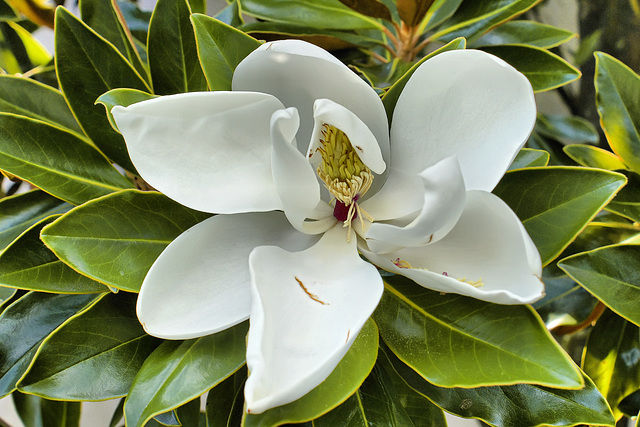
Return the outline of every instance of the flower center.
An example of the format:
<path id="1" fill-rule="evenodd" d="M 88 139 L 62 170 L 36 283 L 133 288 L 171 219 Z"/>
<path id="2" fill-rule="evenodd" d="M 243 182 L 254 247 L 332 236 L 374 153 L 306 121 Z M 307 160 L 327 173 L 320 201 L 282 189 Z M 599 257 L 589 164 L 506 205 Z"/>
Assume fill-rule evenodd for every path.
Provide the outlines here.
<path id="1" fill-rule="evenodd" d="M 352 220 L 359 217 L 362 223 L 364 217 L 372 221 L 371 217 L 358 206 L 357 200 L 369 190 L 373 181 L 373 175 L 370 170 L 361 160 L 346 134 L 334 126 L 325 123 L 321 132 L 322 136 L 318 150 L 321 154 L 321 160 L 317 170 L 318 175 L 335 199 L 334 217 L 343 222 L 345 226 L 350 228 Z"/>

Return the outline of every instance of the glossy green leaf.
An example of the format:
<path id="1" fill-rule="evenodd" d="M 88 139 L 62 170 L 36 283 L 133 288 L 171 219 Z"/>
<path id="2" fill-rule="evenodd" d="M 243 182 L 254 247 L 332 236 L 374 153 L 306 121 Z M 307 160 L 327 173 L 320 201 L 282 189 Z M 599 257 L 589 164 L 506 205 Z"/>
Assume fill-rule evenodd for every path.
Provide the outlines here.
<path id="1" fill-rule="evenodd" d="M 293 402 L 267 411 L 261 414 L 244 415 L 244 427 L 267 426 L 272 426 L 284 424 L 305 422 L 319 417 L 342 403 L 358 389 L 373 368 L 377 356 L 378 346 L 378 330 L 374 322 L 370 318 L 364 326 L 350 349 L 327 379 L 310 392 Z"/>
<path id="2" fill-rule="evenodd" d="M 49 216 L 63 213 L 68 211 L 72 206 L 39 190 L 34 190 L 26 193 L 4 198 L 0 200 L 0 251 L 2 250 L 18 237 L 22 233 L 34 224 Z"/>
<path id="3" fill-rule="evenodd" d="M 581 117 L 572 115 L 552 115 L 538 114 L 536 125 L 536 131 L 548 137 L 552 138 L 565 144 L 574 144 L 581 143 L 598 144 L 599 138 L 597 131 L 591 122 Z"/>
<path id="4" fill-rule="evenodd" d="M 540 48 L 522 45 L 506 45 L 502 46 L 484 46 L 482 50 L 499 57 L 504 60 L 526 76 L 529 80 L 535 92 L 541 92 L 551 90 L 567 84 L 578 79 L 581 75 L 580 71 L 559 56 Z"/>
<path id="5" fill-rule="evenodd" d="M 566 154 L 579 164 L 583 166 L 611 170 L 616 170 L 627 169 L 619 157 L 609 151 L 591 145 L 575 144 L 564 146 L 564 150 Z"/>
<path id="6" fill-rule="evenodd" d="M 183 426 L 192 426 L 197 427 L 199 423 L 200 415 L 200 397 L 198 397 L 186 403 L 175 410 L 179 424 Z"/>
<path id="7" fill-rule="evenodd" d="M 447 41 L 457 37 L 465 37 L 470 43 L 478 38 L 484 33 L 490 29 L 523 13 L 541 1 L 539 0 L 492 0 L 491 2 L 481 1 L 463 1 L 461 5 L 457 8 L 456 13 L 449 19 L 445 23 L 432 37 L 436 39 L 440 38 Z"/>
<path id="8" fill-rule="evenodd" d="M 640 410 L 640 389 L 639 389 L 624 398 L 619 404 L 619 408 L 626 416 L 631 417 L 635 417 Z"/>
<path id="9" fill-rule="evenodd" d="M 424 62 L 430 58 L 440 53 L 451 50 L 465 49 L 466 45 L 466 39 L 460 38 L 452 41 L 423 58 L 415 64 L 400 78 L 390 87 L 383 97 L 382 101 L 386 111 L 389 123 L 392 123 L 393 112 L 399 97 L 410 78 L 418 67 Z"/>
<path id="10" fill-rule="evenodd" d="M 386 5 L 377 0 L 340 0 L 340 2 L 361 14 L 371 17 L 376 18 L 380 18 L 388 21 L 392 21 L 392 17 L 390 12 Z"/>
<path id="11" fill-rule="evenodd" d="M 96 104 L 101 104 L 105 107 L 107 116 L 113 128 L 117 130 L 117 126 L 111 112 L 112 108 L 117 105 L 126 106 L 139 102 L 151 99 L 157 97 L 157 95 L 153 95 L 148 93 L 133 89 L 128 89 L 124 88 L 122 89 L 113 89 L 100 96 L 96 101 Z"/>
<path id="12" fill-rule="evenodd" d="M 12 113 L 38 119 L 76 133 L 79 137 L 84 137 L 82 130 L 68 107 L 64 98 L 58 90 L 31 79 L 7 75 L 2 75 L 0 79 L 0 112 Z"/>
<path id="13" fill-rule="evenodd" d="M 563 167 L 548 167 L 517 170 L 506 174 L 493 192 L 507 203 L 520 218 L 539 251 L 544 265 L 548 264 L 562 252 L 586 226 L 589 222 L 613 197 L 627 181 L 622 174 L 596 169 Z"/>
<path id="14" fill-rule="evenodd" d="M 245 341 L 248 328 L 248 321 L 210 336 L 184 341 L 164 341 L 147 359 L 135 378 L 125 404 L 125 417 L 127 426 L 135 427 L 142 426 L 154 416 L 172 409 L 192 400 L 214 387 L 239 369 L 245 363 Z"/>
<path id="15" fill-rule="evenodd" d="M 605 208 L 609 211 L 630 219 L 635 222 L 640 222 L 640 175 L 629 171 L 620 171 L 628 178 L 628 183 Z"/>
<path id="16" fill-rule="evenodd" d="M 0 168 L 24 180 L 61 199 L 73 204 L 78 204 L 131 186 L 130 182 L 118 172 L 100 152 L 75 135 L 37 120 L 0 112 L 0 138 L 3 142 L 0 148 Z"/>
<path id="17" fill-rule="evenodd" d="M 596 61 L 596 74 L 595 78 L 596 98 L 596 103 L 600 117 L 601 125 L 611 148 L 630 167 L 637 173 L 640 173 L 640 77 L 624 64 L 611 56 L 601 52 L 595 53 Z"/>
<path id="18" fill-rule="evenodd" d="M 356 392 L 342 404 L 328 413 L 313 421 L 313 427 L 331 427 L 344 424 L 347 419 L 350 426 L 358 426 L 367 427 L 372 425 L 377 426 L 412 426 L 413 422 L 401 404 L 391 381 L 382 368 L 374 367 L 371 373 Z"/>
<path id="19" fill-rule="evenodd" d="M 241 423 L 243 408 L 243 401 L 244 386 L 247 376 L 247 370 L 245 365 L 237 371 L 208 392 L 206 404 L 206 415 L 209 426 L 223 427 L 233 427 Z"/>
<path id="20" fill-rule="evenodd" d="M 56 69 L 61 89 L 72 111 L 87 134 L 94 142 L 110 159 L 131 172 L 135 171 L 130 159 L 122 136 L 112 129 L 101 106 L 94 105 L 96 99 L 108 90 L 116 88 L 130 88 L 146 91 L 151 91 L 146 83 L 116 48 L 64 8 L 59 6 L 56 10 L 55 39 Z"/>
<path id="21" fill-rule="evenodd" d="M 190 20 L 191 10 L 186 0 L 159 0 L 156 4 L 149 26 L 148 47 L 149 66 L 153 84 L 154 93 L 162 95 L 194 91 L 207 90 L 207 83 L 198 59 L 194 30 Z"/>
<path id="22" fill-rule="evenodd" d="M 640 325 L 640 273 L 637 267 L 640 265 L 640 245 L 616 245 L 600 248 L 595 250 L 574 255 L 560 261 L 558 266 L 581 285 L 619 315 L 636 324 Z"/>
<path id="23" fill-rule="evenodd" d="M 137 292 L 149 268 L 165 247 L 182 232 L 210 216 L 203 213 L 191 210 L 169 199 L 160 193 L 126 190 L 85 204 L 74 209 L 43 229 L 41 236 L 46 245 L 62 260 L 76 270 L 100 282 L 122 290 Z"/>
<path id="24" fill-rule="evenodd" d="M 68 295 L 37 293 L 31 292 L 18 300 L 4 310 L 0 316 L 0 397 L 4 396 L 13 391 L 18 381 L 27 370 L 41 341 L 67 320 L 85 310 L 97 301 L 101 297 L 94 294 Z"/>
<path id="25" fill-rule="evenodd" d="M 506 22 L 485 34 L 473 43 L 473 47 L 496 45 L 523 44 L 548 49 L 558 46 L 576 37 L 576 34 L 570 31 L 534 21 L 520 20 L 513 20 L 515 21 Z"/>
<path id="26" fill-rule="evenodd" d="M 546 425 L 563 427 L 584 424 L 604 426 L 613 426 L 615 423 L 605 400 L 591 380 L 582 374 L 585 384 L 584 388 L 576 390 L 564 390 L 524 384 L 474 388 L 448 388 L 438 387 L 426 381 L 389 351 L 382 353 L 387 357 L 388 365 L 412 388 L 449 412 L 462 417 L 476 418 L 495 426 L 533 426 Z"/>
<path id="27" fill-rule="evenodd" d="M 52 222 L 57 216 L 50 216 L 31 227 L 3 251 L 0 255 L 0 286 L 45 292 L 68 293 L 95 293 L 109 291 L 105 286 L 77 273 L 57 258 L 40 240 L 40 233 L 43 227 Z"/>
<path id="28" fill-rule="evenodd" d="M 0 40 L 2 40 L 7 48 L 3 50 L 3 55 L 0 56 L 0 67 L 9 74 L 25 73 L 37 67 L 44 67 L 51 62 L 52 57 L 48 50 L 27 30 L 16 22 L 0 22 Z M 16 51 L 21 51 L 22 55 L 16 56 Z"/>
<path id="29" fill-rule="evenodd" d="M 513 170 L 526 168 L 533 167 L 542 167 L 547 166 L 549 159 L 549 153 L 543 150 L 539 150 L 527 148 L 522 148 L 518 153 L 516 157 L 510 166 L 509 171 Z"/>
<path id="30" fill-rule="evenodd" d="M 45 340 L 39 349 L 27 374 L 20 380 L 18 387 L 20 391 L 55 399 L 68 400 L 104 400 L 126 395 L 135 376 L 146 358 L 161 341 L 146 335 L 135 314 L 136 295 L 110 293 L 85 312 L 70 320 Z"/>
<path id="31" fill-rule="evenodd" d="M 380 349 L 376 366 L 384 371 L 392 384 L 399 402 L 404 408 L 416 427 L 447 427 L 445 415 L 442 409 L 433 403 L 423 395 L 412 389 L 398 373 L 393 368 L 389 362 L 386 353 L 390 351 L 383 342 Z"/>
<path id="32" fill-rule="evenodd" d="M 450 18 L 456 11 L 462 2 L 462 0 L 436 0 L 430 8 L 418 29 L 421 34 L 432 29 Z"/>
<path id="33" fill-rule="evenodd" d="M 528 306 L 494 304 L 455 294 L 442 294 L 426 289 L 403 277 L 386 277 L 385 291 L 374 317 L 384 341 L 395 354 L 428 381 L 443 387 L 471 387 L 512 384 L 521 382 L 563 388 L 579 388 L 583 383 L 580 372 L 551 336 L 533 310 Z"/>
<path id="34" fill-rule="evenodd" d="M 352 30 L 361 29 L 381 28 L 381 24 L 374 19 L 364 16 L 344 5 L 338 0 L 241 0 L 242 11 L 259 19 L 269 20 L 319 28 Z"/>
<path id="35" fill-rule="evenodd" d="M 16 289 L 12 288 L 10 288 L 0 287 L 0 313 L 2 312 L 1 308 L 2 308 L 4 304 L 10 300 L 14 295 L 16 293 Z"/>
<path id="36" fill-rule="evenodd" d="M 15 20 L 19 19 L 19 18 L 12 6 L 5 0 L 1 0 L 0 3 L 0 20 Z"/>
<path id="37" fill-rule="evenodd" d="M 143 78 L 147 78 L 147 71 L 144 66 L 138 53 L 133 40 L 127 33 L 119 16 L 115 9 L 112 1 L 96 0 L 80 0 L 79 5 L 81 19 L 98 34 L 110 42 L 134 67 Z"/>
<path id="38" fill-rule="evenodd" d="M 198 56 L 209 86 L 213 90 L 231 90 L 231 84 L 233 73 L 238 64 L 250 53 L 260 46 L 260 42 L 240 31 L 216 19 L 203 15 L 195 14 L 191 17 L 197 43 Z"/>
<path id="39" fill-rule="evenodd" d="M 16 410 L 26 427 L 80 427 L 81 404 L 78 402 L 69 402 L 48 400 L 37 396 L 19 393 L 14 393 L 12 396 Z"/>
<path id="40" fill-rule="evenodd" d="M 608 310 L 598 321 L 589 336 L 582 362 L 583 368 L 593 381 L 600 391 L 606 398 L 613 411 L 616 420 L 620 419 L 623 415 L 618 406 L 621 400 L 640 388 L 640 331 L 638 327 Z"/>

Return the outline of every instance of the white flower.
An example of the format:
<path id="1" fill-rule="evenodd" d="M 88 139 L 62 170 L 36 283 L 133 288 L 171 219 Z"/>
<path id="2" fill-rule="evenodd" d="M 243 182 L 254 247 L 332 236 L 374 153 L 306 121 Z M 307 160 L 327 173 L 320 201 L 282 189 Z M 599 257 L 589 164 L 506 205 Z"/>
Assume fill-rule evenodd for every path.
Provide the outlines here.
<path id="1" fill-rule="evenodd" d="M 528 137 L 537 116 L 532 90 L 526 78 L 501 60 L 478 50 L 458 50 L 440 54 L 422 64 L 409 80 L 395 107 L 390 133 L 383 105 L 375 91 L 328 52 L 302 41 L 280 41 L 262 45 L 235 69 L 232 92 L 192 93 L 161 97 L 112 111 L 139 174 L 155 188 L 188 207 L 218 214 L 185 232 L 168 246 L 147 274 L 138 298 L 137 315 L 150 335 L 171 339 L 185 339 L 215 333 L 251 317 L 246 360 L 250 373 L 245 390 L 247 410 L 255 414 L 297 399 L 321 383 L 340 361 L 379 302 L 384 286 L 376 267 L 360 258 L 359 252 L 377 266 L 408 277 L 424 287 L 506 304 L 530 303 L 543 296 L 540 257 L 520 221 L 505 203 L 490 193 Z"/>

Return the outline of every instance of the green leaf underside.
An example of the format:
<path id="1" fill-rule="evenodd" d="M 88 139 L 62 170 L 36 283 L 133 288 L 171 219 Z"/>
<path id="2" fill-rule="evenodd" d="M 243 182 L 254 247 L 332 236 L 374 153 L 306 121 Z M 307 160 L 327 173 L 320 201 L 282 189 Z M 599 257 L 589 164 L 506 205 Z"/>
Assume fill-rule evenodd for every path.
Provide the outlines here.
<path id="1" fill-rule="evenodd" d="M 520 218 L 539 251 L 544 265 L 552 261 L 568 246 L 590 221 L 607 203 L 625 183 L 626 179 L 622 175 L 612 172 L 595 169 L 564 167 L 547 167 L 517 170 L 506 174 L 493 192 L 508 204 Z"/>
<path id="2" fill-rule="evenodd" d="M 43 227 L 55 220 L 58 216 L 50 216 L 31 227 L 2 252 L 0 254 L 0 286 L 45 292 L 68 293 L 96 293 L 109 291 L 105 286 L 77 273 L 57 258 L 40 240 L 40 233 Z"/>
<path id="3" fill-rule="evenodd" d="M 122 293 L 116 294 L 110 293 L 87 311 L 71 320 L 46 339 L 38 351 L 30 370 L 20 382 L 18 386 L 21 391 L 54 399 L 71 400 L 104 400 L 126 395 L 135 376 L 146 358 L 161 341 L 146 335 L 135 314 L 136 295 Z"/>
<path id="4" fill-rule="evenodd" d="M 0 138 L 3 142 L 0 148 L 0 168 L 29 182 L 49 193 L 72 204 L 78 204 L 131 186 L 130 182 L 117 171 L 102 154 L 83 140 L 68 132 L 37 120 L 0 112 Z"/>
<path id="5" fill-rule="evenodd" d="M 90 202 L 74 209 L 43 229 L 42 238 L 46 245 L 62 260 L 76 270 L 102 283 L 127 291 L 137 292 L 148 270 L 165 247 L 182 232 L 211 215 L 191 210 L 157 192 L 142 192 L 135 190 L 126 190 Z"/>
<path id="6" fill-rule="evenodd" d="M 374 315 L 384 341 L 400 358 L 429 381 L 442 387 L 471 387 L 525 383 L 564 388 L 577 388 L 582 386 L 582 379 L 577 368 L 549 334 L 540 320 L 529 306 L 498 305 L 454 294 L 441 294 L 421 287 L 407 279 L 395 277 L 387 280 L 383 297 Z"/>
<path id="7" fill-rule="evenodd" d="M 3 311 L 0 317 L 0 396 L 4 396 L 14 390 L 18 381 L 27 370 L 37 349 L 43 339 L 70 318 L 85 310 L 99 299 L 101 295 L 92 294 L 70 295 L 39 293 L 31 292 L 18 300 Z"/>
<path id="8" fill-rule="evenodd" d="M 196 339 L 181 341 L 164 341 L 147 359 L 135 378 L 125 404 L 125 419 L 128 426 L 137 427 L 142 426 L 154 416 L 172 409 L 192 400 L 214 387 L 239 369 L 245 363 L 245 340 L 248 329 L 248 321 L 214 334 Z"/>
<path id="9" fill-rule="evenodd" d="M 606 150 L 594 146 L 579 144 L 573 144 L 564 147 L 563 149 L 566 154 L 579 164 L 583 166 L 611 170 L 619 170 L 627 168 L 618 156 Z"/>
<path id="10" fill-rule="evenodd" d="M 64 8 L 59 6 L 56 11 L 55 37 L 56 69 L 61 89 L 72 111 L 87 134 L 94 142 L 110 159 L 131 172 L 136 172 L 130 159 L 122 136 L 113 130 L 109 123 L 102 107 L 94 105 L 95 99 L 112 88 L 130 88 L 146 91 L 151 91 L 146 83 L 113 45 L 100 36 Z"/>
<path id="11" fill-rule="evenodd" d="M 49 216 L 63 213 L 68 211 L 72 206 L 39 190 L 34 190 L 26 193 L 5 198 L 0 201 L 0 250 L 2 250 L 17 238 L 21 234 L 34 224 Z"/>
<path id="12" fill-rule="evenodd" d="M 438 387 L 426 381 L 408 366 L 398 359 L 392 352 L 387 350 L 382 352 L 388 372 L 393 371 L 414 390 L 449 412 L 459 416 L 479 419 L 494 426 L 535 426 L 539 425 L 570 426 L 580 424 L 611 426 L 615 424 L 613 418 L 605 400 L 588 376 L 582 375 L 586 387 L 576 390 L 565 390 L 525 384 L 472 388 L 448 388 Z"/>
<path id="13" fill-rule="evenodd" d="M 604 53 L 596 52 L 596 75 L 595 79 L 596 97 L 596 102 L 602 128 L 613 151 L 630 167 L 637 173 L 640 173 L 640 77 L 624 64 L 618 60 Z"/>
<path id="14" fill-rule="evenodd" d="M 621 418 L 623 414 L 618 407 L 619 403 L 627 396 L 640 388 L 640 360 L 637 356 L 640 352 L 640 330 L 637 326 L 618 316 L 614 312 L 606 311 L 598 321 L 590 334 L 586 345 L 582 363 L 584 371 L 590 377 L 609 403 L 617 420 Z"/>
<path id="15" fill-rule="evenodd" d="M 506 22 L 485 34 L 473 43 L 474 46 L 503 45 L 512 44 L 524 44 L 547 49 L 558 46 L 572 39 L 576 34 L 570 31 L 552 26 L 533 21 L 519 20 Z"/>
<path id="16" fill-rule="evenodd" d="M 389 123 L 392 122 L 393 113 L 399 97 L 410 78 L 419 66 L 430 58 L 440 53 L 445 52 L 450 50 L 465 49 L 466 45 L 466 41 L 463 37 L 453 40 L 444 46 L 431 53 L 423 58 L 415 64 L 399 79 L 390 87 L 383 97 L 382 101 L 386 111 Z"/>
<path id="17" fill-rule="evenodd" d="M 374 322 L 370 318 L 364 326 L 350 349 L 327 379 L 314 389 L 294 402 L 272 409 L 260 414 L 244 415 L 244 427 L 265 426 L 272 426 L 290 423 L 297 423 L 309 421 L 319 417 L 342 403 L 358 389 L 373 368 L 377 356 L 378 346 L 378 330 Z"/>
<path id="18" fill-rule="evenodd" d="M 559 115 L 537 114 L 536 131 L 546 136 L 566 144 L 570 144 L 574 145 L 581 143 L 597 144 L 599 141 L 599 136 L 593 124 L 587 120 L 579 116 L 569 115 Z"/>
<path id="19" fill-rule="evenodd" d="M 502 46 L 491 46 L 483 47 L 482 50 L 499 57 L 504 60 L 526 76 L 532 85 L 534 92 L 543 92 L 563 86 L 579 78 L 581 74 L 579 70 L 560 57 L 546 50 L 536 47 L 521 45 L 506 45 Z"/>
<path id="20" fill-rule="evenodd" d="M 637 268 L 640 264 L 640 246 L 634 245 L 618 245 L 605 247 L 579 254 L 563 259 L 558 265 L 570 276 L 586 289 L 619 315 L 640 326 L 640 311 L 637 306 L 640 301 L 640 272 Z"/>
<path id="21" fill-rule="evenodd" d="M 203 15 L 195 14 L 191 16 L 196 37 L 198 54 L 206 79 L 211 90 L 231 90 L 231 85 L 233 73 L 238 64 L 250 53 L 260 46 L 260 42 L 244 33 L 213 18 Z"/>
<path id="22" fill-rule="evenodd" d="M 48 122 L 52 125 L 74 132 L 79 136 L 84 137 L 83 132 L 67 105 L 65 100 L 60 91 L 31 79 L 7 75 L 2 75 L 0 79 L 0 112 L 17 114 Z"/>
<path id="23" fill-rule="evenodd" d="M 337 0 L 241 0 L 242 11 L 257 18 L 279 22 L 291 23 L 318 28 L 350 30 L 380 28 L 381 24 L 374 19 L 362 15 L 344 5 Z"/>
<path id="24" fill-rule="evenodd" d="M 539 150 L 527 148 L 522 148 L 518 153 L 516 157 L 509 168 L 509 171 L 526 168 L 535 167 L 542 167 L 547 166 L 550 157 L 549 153 L 543 150 Z"/>
<path id="25" fill-rule="evenodd" d="M 149 26 L 148 47 L 149 66 L 153 84 L 154 93 L 161 95 L 206 90 L 208 85 L 199 63 L 193 27 L 190 20 L 191 10 L 186 0 L 159 0 L 156 4 Z"/>

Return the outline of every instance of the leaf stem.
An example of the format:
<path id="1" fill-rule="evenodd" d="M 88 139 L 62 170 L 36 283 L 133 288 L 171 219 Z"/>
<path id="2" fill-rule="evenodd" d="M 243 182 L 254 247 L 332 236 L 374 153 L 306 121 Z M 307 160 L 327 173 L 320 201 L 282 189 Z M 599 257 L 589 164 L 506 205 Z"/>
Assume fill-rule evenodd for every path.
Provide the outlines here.
<path id="1" fill-rule="evenodd" d="M 604 312 L 606 307 L 600 300 L 598 302 L 588 317 L 582 322 L 575 325 L 562 325 L 552 329 L 553 333 L 560 336 L 575 333 L 595 324 L 595 323 Z"/>

